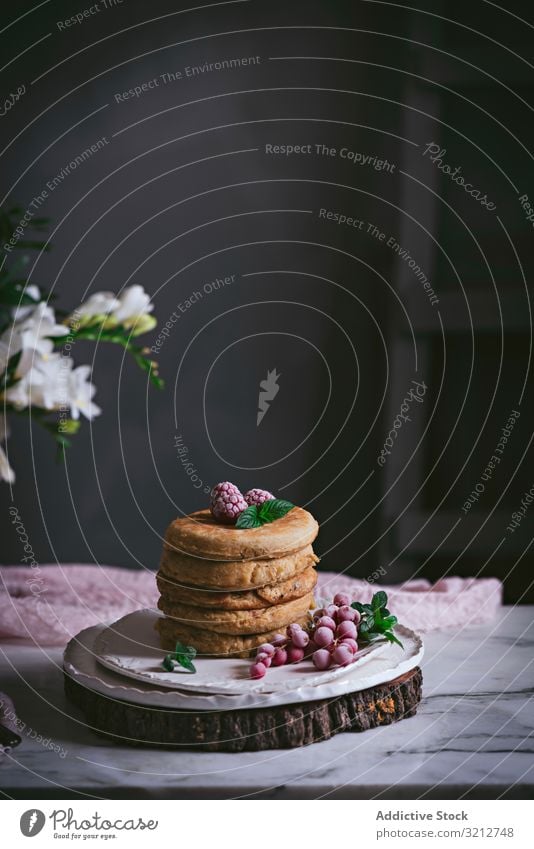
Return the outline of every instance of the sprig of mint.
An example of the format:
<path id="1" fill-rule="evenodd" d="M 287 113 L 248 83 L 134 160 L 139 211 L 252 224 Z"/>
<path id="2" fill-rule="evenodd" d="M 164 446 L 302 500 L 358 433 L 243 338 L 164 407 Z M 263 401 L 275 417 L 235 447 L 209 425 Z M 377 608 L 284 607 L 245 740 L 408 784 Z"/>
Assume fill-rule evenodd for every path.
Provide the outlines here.
<path id="1" fill-rule="evenodd" d="M 239 529 L 248 529 L 260 527 L 265 524 L 270 523 L 286 515 L 295 505 L 288 501 L 280 499 L 271 499 L 262 503 L 259 507 L 256 505 L 251 505 L 242 512 L 237 519 L 235 527 Z"/>
<path id="2" fill-rule="evenodd" d="M 197 651 L 194 647 L 185 645 L 177 641 L 174 652 L 166 655 L 162 663 L 163 668 L 167 671 L 172 672 L 176 671 L 176 665 L 181 666 L 193 673 L 197 671 L 192 661 L 196 658 Z"/>
<path id="3" fill-rule="evenodd" d="M 370 643 L 380 639 L 385 639 L 389 642 L 398 644 L 403 649 L 403 645 L 393 632 L 393 628 L 397 623 L 397 618 L 391 614 L 387 608 L 387 594 L 383 591 L 379 591 L 372 596 L 371 604 L 363 604 L 359 602 L 353 602 L 351 606 L 360 613 L 361 618 L 358 628 L 358 635 L 362 642 L 366 642 Z"/>

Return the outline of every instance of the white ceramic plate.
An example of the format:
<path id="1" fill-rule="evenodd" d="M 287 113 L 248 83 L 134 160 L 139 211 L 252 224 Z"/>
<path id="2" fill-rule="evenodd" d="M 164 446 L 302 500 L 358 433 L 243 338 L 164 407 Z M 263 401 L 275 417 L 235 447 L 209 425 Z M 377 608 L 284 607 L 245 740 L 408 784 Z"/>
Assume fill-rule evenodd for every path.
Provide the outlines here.
<path id="1" fill-rule="evenodd" d="M 334 667 L 320 673 L 309 660 L 276 668 L 271 667 L 263 679 L 254 680 L 249 677 L 250 659 L 195 658 L 196 675 L 180 668 L 171 673 L 161 667 L 165 653 L 160 647 L 154 624 L 160 614 L 152 610 L 141 610 L 127 615 L 99 633 L 95 641 L 94 650 L 99 663 L 119 675 L 161 687 L 193 693 L 239 695 L 267 693 L 295 693 L 342 679 L 357 680 L 365 676 L 365 670 L 380 659 L 393 671 L 401 664 L 408 662 L 411 668 L 416 665 L 413 661 L 422 650 L 421 640 L 404 626 L 397 626 L 396 632 L 404 645 L 404 649 L 387 643 L 376 644 L 358 653 L 354 663 L 346 667 Z M 356 682 L 353 690 L 361 689 Z"/>
<path id="2" fill-rule="evenodd" d="M 66 673 L 82 686 L 102 694 L 109 698 L 146 706 L 168 710 L 229 710 L 245 708 L 268 708 L 290 703 L 334 698 L 346 693 L 355 692 L 387 682 L 407 672 L 419 664 L 423 655 L 423 648 L 420 638 L 406 628 L 399 629 L 406 650 L 399 661 L 392 664 L 391 659 L 374 655 L 366 666 L 354 665 L 350 676 L 312 687 L 300 688 L 296 691 L 288 690 L 276 693 L 248 693 L 240 695 L 224 694 L 205 694 L 164 688 L 154 683 L 133 680 L 107 669 L 98 662 L 95 653 L 95 644 L 107 626 L 94 626 L 82 631 L 71 640 L 64 653 L 64 668 Z"/>

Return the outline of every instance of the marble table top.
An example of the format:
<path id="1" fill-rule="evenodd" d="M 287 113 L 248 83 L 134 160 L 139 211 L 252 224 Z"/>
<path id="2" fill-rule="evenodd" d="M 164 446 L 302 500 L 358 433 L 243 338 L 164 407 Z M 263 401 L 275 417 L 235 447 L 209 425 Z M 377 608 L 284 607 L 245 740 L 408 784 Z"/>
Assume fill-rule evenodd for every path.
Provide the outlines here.
<path id="1" fill-rule="evenodd" d="M 236 754 L 166 751 L 109 744 L 85 727 L 81 713 L 64 699 L 61 665 L 62 651 L 13 641 L 0 643 L 0 688 L 14 700 L 19 717 L 25 724 L 22 744 L 0 760 L 0 787 L 6 795 L 17 798 L 279 798 L 493 798 L 503 795 L 513 798 L 532 798 L 534 778 L 534 607 L 504 607 L 500 619 L 485 627 L 465 628 L 458 632 L 433 632 L 425 636 L 423 701 L 416 717 L 360 734 L 346 733 L 302 749 Z"/>

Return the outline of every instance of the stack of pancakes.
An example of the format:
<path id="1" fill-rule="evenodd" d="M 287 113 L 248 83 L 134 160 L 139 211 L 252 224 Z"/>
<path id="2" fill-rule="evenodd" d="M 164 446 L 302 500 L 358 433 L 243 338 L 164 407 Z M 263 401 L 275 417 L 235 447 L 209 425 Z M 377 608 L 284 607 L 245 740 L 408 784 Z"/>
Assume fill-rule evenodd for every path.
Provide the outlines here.
<path id="1" fill-rule="evenodd" d="M 295 506 L 282 518 L 258 528 L 238 529 L 215 521 L 207 509 L 173 521 L 166 531 L 162 557 L 156 583 L 161 594 L 158 605 L 165 615 L 156 621 L 162 649 L 173 650 L 177 641 L 194 646 L 201 655 L 247 657 L 257 646 L 270 639 L 292 622 L 306 623 L 309 609 L 313 607 L 313 592 L 317 579 L 315 565 L 318 561 L 311 544 L 318 534 L 318 524 L 309 512 Z"/>

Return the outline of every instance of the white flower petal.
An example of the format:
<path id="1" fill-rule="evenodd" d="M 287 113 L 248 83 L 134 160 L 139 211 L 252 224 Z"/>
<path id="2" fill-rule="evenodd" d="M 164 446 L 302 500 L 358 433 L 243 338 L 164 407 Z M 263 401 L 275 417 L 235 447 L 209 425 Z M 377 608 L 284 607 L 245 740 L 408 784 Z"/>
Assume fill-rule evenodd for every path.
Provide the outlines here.
<path id="1" fill-rule="evenodd" d="M 13 470 L 10 465 L 6 455 L 1 445 L 0 448 L 0 479 L 1 479 L 9 483 L 15 483 L 15 474 Z"/>

